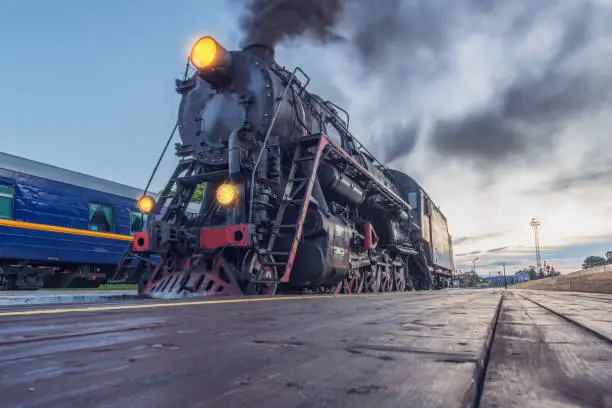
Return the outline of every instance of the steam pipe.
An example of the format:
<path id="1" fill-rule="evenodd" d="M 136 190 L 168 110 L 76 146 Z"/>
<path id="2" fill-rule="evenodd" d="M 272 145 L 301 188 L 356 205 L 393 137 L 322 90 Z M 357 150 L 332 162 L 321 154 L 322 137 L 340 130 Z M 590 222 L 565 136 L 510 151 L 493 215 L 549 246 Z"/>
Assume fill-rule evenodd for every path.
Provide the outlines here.
<path id="1" fill-rule="evenodd" d="M 272 129 L 275 124 L 277 118 L 280 111 L 281 103 L 279 102 L 276 107 L 275 111 L 268 128 L 264 139 L 262 148 L 261 148 L 256 162 L 252 172 L 250 190 L 249 213 L 248 223 L 251 223 L 252 220 L 253 206 L 254 186 L 256 173 L 260 163 L 263 153 L 266 148 L 268 140 L 270 136 Z M 290 87 L 296 75 L 297 69 L 295 69 L 292 74 L 280 98 L 280 102 L 284 99 L 286 94 Z"/>
<path id="2" fill-rule="evenodd" d="M 228 166 L 229 176 L 232 181 L 237 182 L 242 181 L 242 176 L 240 162 L 240 153 L 238 147 L 238 136 L 243 129 L 242 127 L 236 129 L 230 134 L 228 142 Z"/>
<path id="3" fill-rule="evenodd" d="M 164 148 L 161 153 L 150 177 L 144 190 L 143 196 L 144 195 L 148 194 L 147 193 L 153 178 L 156 172 L 157 171 L 161 161 L 164 156 L 169 145 L 177 129 L 179 124 L 178 121 L 177 121 L 168 139 Z"/>

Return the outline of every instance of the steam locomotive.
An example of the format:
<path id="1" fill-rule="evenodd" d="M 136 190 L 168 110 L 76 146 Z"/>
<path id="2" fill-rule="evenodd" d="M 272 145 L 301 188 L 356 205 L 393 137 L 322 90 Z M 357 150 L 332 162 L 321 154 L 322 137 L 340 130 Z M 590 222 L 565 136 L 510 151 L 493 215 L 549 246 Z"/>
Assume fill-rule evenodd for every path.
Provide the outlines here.
<path id="1" fill-rule="evenodd" d="M 447 261 L 436 265 L 432 228 L 423 228 L 425 218 L 414 212 L 426 198 L 416 183 L 406 182 L 406 174 L 386 169 L 349 131 L 349 114 L 338 106 L 306 90 L 310 78 L 299 68 L 289 72 L 275 62 L 273 48 L 260 44 L 252 44 L 239 51 L 228 51 L 211 37 L 205 36 L 193 45 L 188 63 L 196 72 L 176 81 L 176 90 L 181 96 L 177 126 L 182 141 L 175 146 L 179 162 L 167 185 L 156 200 L 145 192 L 138 202 L 140 211 L 162 215 L 148 218 L 147 232 L 136 233 L 131 246 L 117 269 L 116 281 L 136 280 L 141 296 L 157 298 L 233 295 L 267 295 L 307 291 L 342 293 L 383 292 L 438 288 L 448 283 L 452 267 L 452 249 L 444 218 L 441 234 Z M 199 212 L 189 217 L 185 211 L 198 185 L 205 186 Z M 162 260 L 157 265 L 149 260 L 153 254 Z M 407 202 L 412 194 L 415 202 L 412 206 Z"/>

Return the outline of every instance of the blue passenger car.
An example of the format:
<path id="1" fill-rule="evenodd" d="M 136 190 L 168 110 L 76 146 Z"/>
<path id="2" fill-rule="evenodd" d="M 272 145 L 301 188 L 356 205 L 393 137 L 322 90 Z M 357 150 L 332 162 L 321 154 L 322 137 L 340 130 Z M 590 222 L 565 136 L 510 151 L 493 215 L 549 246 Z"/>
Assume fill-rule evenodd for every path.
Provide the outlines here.
<path id="1" fill-rule="evenodd" d="M 97 286 L 111 276 L 125 251 L 131 243 L 133 234 L 142 230 L 147 216 L 138 211 L 136 202 L 143 190 L 0 152 L 0 289 L 23 288 L 37 288 L 43 285 L 51 287 Z"/>

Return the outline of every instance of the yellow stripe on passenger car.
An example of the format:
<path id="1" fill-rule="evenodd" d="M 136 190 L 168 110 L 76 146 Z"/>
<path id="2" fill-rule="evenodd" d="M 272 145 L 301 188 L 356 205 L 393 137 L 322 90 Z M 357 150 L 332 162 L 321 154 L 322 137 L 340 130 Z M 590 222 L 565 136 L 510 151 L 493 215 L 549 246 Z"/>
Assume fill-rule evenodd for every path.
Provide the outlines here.
<path id="1" fill-rule="evenodd" d="M 0 219 L 0 226 L 13 227 L 17 228 L 28 229 L 61 233 L 85 236 L 89 236 L 103 238 L 130 241 L 134 240 L 132 236 L 117 234 L 70 228 L 55 226 L 51 225 L 34 223 L 19 221 Z"/>

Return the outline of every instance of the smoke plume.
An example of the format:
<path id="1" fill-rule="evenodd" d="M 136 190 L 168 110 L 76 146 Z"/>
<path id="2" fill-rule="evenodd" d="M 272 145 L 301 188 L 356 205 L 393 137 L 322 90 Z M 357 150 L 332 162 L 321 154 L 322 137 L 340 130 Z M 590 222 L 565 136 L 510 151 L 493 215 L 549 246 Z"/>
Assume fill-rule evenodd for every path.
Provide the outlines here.
<path id="1" fill-rule="evenodd" d="M 491 166 L 519 157 L 525 158 L 555 147 L 559 137 L 571 122 L 600 111 L 609 102 L 612 91 L 612 55 L 602 44 L 612 42 L 612 12 L 596 0 L 573 2 L 561 0 L 546 0 L 534 2 L 491 0 L 386 0 L 380 3 L 369 0 L 279 0 L 275 1 L 247 0 L 246 15 L 242 20 L 245 42 L 260 42 L 276 45 L 288 39 L 310 38 L 325 43 L 339 39 L 347 57 L 356 60 L 355 82 L 359 87 L 372 86 L 373 91 L 366 107 L 349 106 L 350 115 L 370 130 L 369 137 L 363 137 L 363 132 L 354 132 L 388 161 L 409 155 L 421 137 L 426 148 L 442 157 Z M 378 118 L 374 127 L 369 116 Z"/>
<path id="2" fill-rule="evenodd" d="M 243 45 L 258 43 L 265 44 L 273 47 L 281 41 L 302 36 L 310 36 L 322 42 L 327 42 L 342 39 L 339 35 L 332 31 L 344 9 L 345 0 L 245 0 L 246 14 L 240 23 L 245 34 Z"/>
<path id="3" fill-rule="evenodd" d="M 514 80 L 499 91 L 488 104 L 461 117 L 437 121 L 430 138 L 434 149 L 443 154 L 453 154 L 467 158 L 474 157 L 487 161 L 498 161 L 514 155 L 525 155 L 531 151 L 539 153 L 539 148 L 553 148 L 557 137 L 568 123 L 585 113 L 595 111 L 609 102 L 612 82 L 610 76 L 584 67 L 578 70 L 570 66 L 573 61 L 592 39 L 593 34 L 589 29 L 593 8 L 577 8 L 576 13 L 569 16 L 563 22 L 564 31 L 556 49 L 548 61 L 535 72 L 520 69 Z M 523 37 L 532 24 L 524 24 L 519 32 Z"/>

